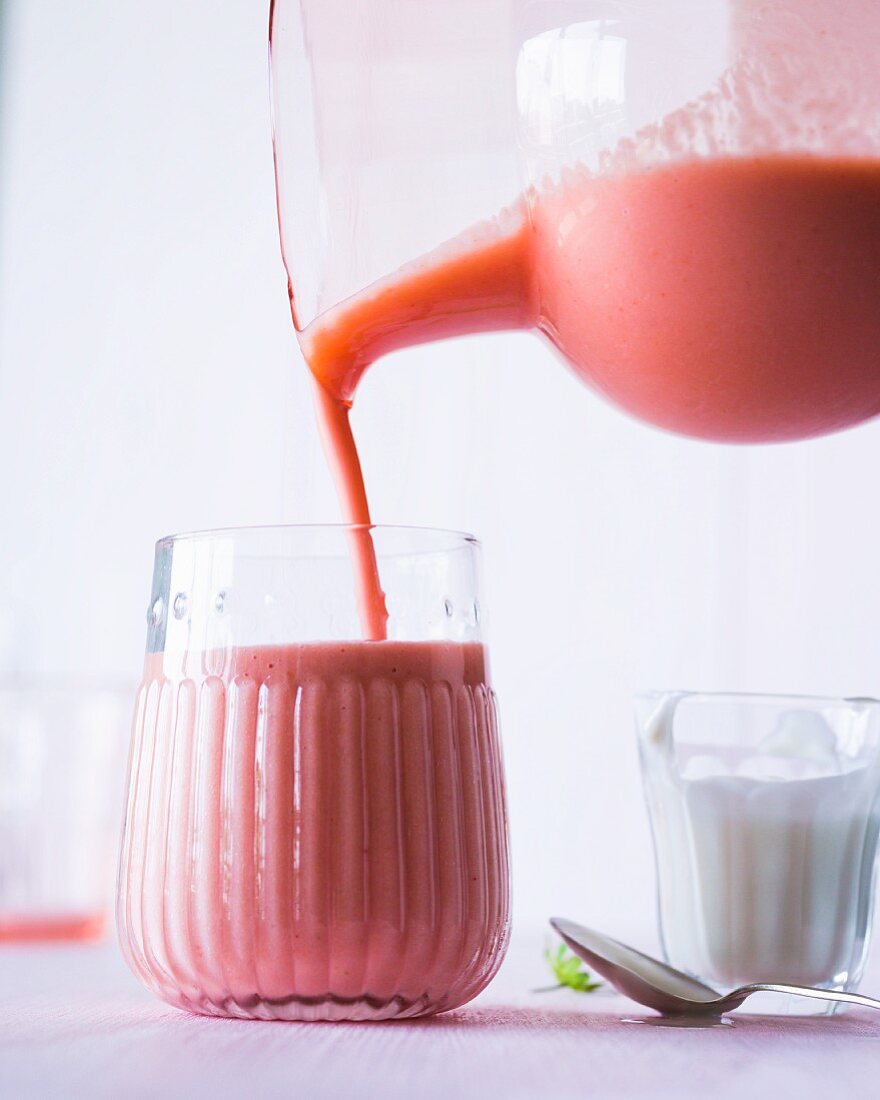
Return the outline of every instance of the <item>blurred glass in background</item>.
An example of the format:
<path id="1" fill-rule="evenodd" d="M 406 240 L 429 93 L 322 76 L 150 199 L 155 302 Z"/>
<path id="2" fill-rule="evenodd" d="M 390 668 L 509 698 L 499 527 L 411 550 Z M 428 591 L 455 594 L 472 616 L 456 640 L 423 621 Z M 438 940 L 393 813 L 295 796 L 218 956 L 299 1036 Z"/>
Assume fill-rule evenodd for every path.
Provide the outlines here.
<path id="1" fill-rule="evenodd" d="M 131 711 L 131 696 L 127 688 L 109 684 L 68 682 L 42 678 L 33 681 L 15 680 L 0 681 L 0 942 L 43 939 L 94 940 L 103 937 L 112 909 L 113 879 L 123 793 L 121 779 Z"/>

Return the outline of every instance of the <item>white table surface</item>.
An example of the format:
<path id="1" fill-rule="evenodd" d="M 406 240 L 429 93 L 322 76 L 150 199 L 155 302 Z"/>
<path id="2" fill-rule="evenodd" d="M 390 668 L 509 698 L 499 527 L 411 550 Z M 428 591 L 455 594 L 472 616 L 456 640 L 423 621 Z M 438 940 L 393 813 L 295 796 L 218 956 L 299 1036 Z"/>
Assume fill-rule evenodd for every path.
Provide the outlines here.
<path id="1" fill-rule="evenodd" d="M 880 1097 L 880 1013 L 854 1009 L 830 1018 L 772 1018 L 737 1016 L 724 1026 L 689 1028 L 667 1026 L 614 994 L 530 993 L 550 980 L 540 957 L 541 936 L 517 936 L 496 982 L 471 1006 L 428 1020 L 377 1024 L 282 1024 L 210 1019 L 186 1015 L 155 1000 L 130 976 L 112 943 L 99 947 L 0 947 L 0 1099 L 69 1097 L 149 1098 L 295 1097 L 307 1100 L 374 1098 L 494 1098 L 641 1097 L 757 1100 L 764 1097 Z M 880 992 L 880 966 L 874 964 L 861 988 Z"/>

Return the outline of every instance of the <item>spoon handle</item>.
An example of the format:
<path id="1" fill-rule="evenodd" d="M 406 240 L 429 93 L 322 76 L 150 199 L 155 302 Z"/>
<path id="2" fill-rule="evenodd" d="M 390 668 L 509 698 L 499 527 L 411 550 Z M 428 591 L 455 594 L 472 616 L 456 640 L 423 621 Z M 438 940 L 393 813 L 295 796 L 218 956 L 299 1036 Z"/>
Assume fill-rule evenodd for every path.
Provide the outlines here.
<path id="1" fill-rule="evenodd" d="M 859 994 L 833 990 L 827 990 L 784 984 L 754 984 L 742 988 L 736 992 L 748 995 L 757 992 L 778 992 L 829 1001 L 842 1002 L 880 1010 L 880 1000 Z"/>

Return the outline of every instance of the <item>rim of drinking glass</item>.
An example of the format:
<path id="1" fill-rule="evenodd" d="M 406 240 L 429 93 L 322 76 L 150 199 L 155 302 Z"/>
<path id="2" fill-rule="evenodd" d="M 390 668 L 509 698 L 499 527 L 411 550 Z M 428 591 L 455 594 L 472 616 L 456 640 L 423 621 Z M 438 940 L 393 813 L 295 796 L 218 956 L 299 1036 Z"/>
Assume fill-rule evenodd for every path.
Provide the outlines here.
<path id="1" fill-rule="evenodd" d="M 409 533 L 418 536 L 440 536 L 477 547 L 482 545 L 473 534 L 462 530 L 437 527 L 397 524 L 304 523 L 300 524 L 278 524 L 243 526 L 233 526 L 190 531 L 166 535 L 157 540 L 156 549 L 168 547 L 178 542 L 227 538 L 243 535 L 280 534 L 287 532 L 315 533 L 372 532 L 388 532 Z"/>
<path id="2" fill-rule="evenodd" d="M 753 700 L 764 703 L 773 702 L 801 702 L 813 705 L 850 706 L 857 705 L 875 707 L 880 706 L 880 699 L 868 696 L 836 696 L 816 695 L 794 692 L 749 692 L 670 689 L 650 689 L 637 691 L 633 695 L 634 701 L 649 702 L 677 695 L 681 700 L 699 698 L 718 700 L 726 699 L 737 700 Z"/>

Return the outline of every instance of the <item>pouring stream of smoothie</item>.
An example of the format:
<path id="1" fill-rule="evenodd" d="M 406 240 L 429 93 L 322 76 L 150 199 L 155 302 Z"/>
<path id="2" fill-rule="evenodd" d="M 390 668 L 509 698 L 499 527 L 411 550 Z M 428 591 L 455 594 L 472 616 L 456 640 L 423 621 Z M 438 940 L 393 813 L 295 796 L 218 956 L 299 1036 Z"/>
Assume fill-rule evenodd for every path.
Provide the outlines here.
<path id="1" fill-rule="evenodd" d="M 363 635 L 370 640 L 384 639 L 388 617 L 370 531 L 371 519 L 361 466 L 350 423 L 350 409 L 358 382 L 369 365 L 381 356 L 404 346 L 468 333 L 528 327 L 535 319 L 529 282 L 527 219 L 524 213 L 509 213 L 463 237 L 317 319 L 301 335 L 302 348 L 313 375 L 315 403 L 321 437 L 346 524 L 354 525 L 351 536 L 357 600 Z"/>

